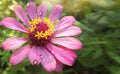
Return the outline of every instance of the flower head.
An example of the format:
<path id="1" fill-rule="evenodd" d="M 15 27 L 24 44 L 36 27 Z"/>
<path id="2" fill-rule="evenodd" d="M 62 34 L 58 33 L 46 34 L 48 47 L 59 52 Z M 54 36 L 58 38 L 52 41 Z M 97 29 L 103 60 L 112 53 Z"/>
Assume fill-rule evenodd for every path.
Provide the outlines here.
<path id="1" fill-rule="evenodd" d="M 23 23 L 23 25 L 15 19 L 11 17 L 4 18 L 1 22 L 3 26 L 4 26 L 10 29 L 16 30 L 24 33 L 28 36 L 27 38 L 19 37 L 12 37 L 7 39 L 2 43 L 2 47 L 6 50 L 18 49 L 11 55 L 10 62 L 12 65 L 16 65 L 23 61 L 26 57 L 28 57 L 31 64 L 34 65 L 38 65 L 41 63 L 46 70 L 50 72 L 53 71 L 58 71 L 56 72 L 62 71 L 62 64 L 69 65 L 67 66 L 72 66 L 77 56 L 73 50 L 78 50 L 82 47 L 82 43 L 78 40 L 76 38 L 72 37 L 81 33 L 81 29 L 79 27 L 73 26 L 74 22 L 76 22 L 76 19 L 72 16 L 65 16 L 58 21 L 57 24 L 54 24 L 62 14 L 63 7 L 60 5 L 59 4 L 52 8 L 49 17 L 45 17 L 47 12 L 47 8 L 45 5 L 41 5 L 37 7 L 35 5 L 33 2 L 29 2 L 27 6 L 27 12 L 24 11 L 21 6 L 17 5 L 14 8 L 14 10 L 16 14 L 20 19 Z M 24 43 L 28 44 L 22 47 L 21 47 Z M 27 15 L 28 13 L 28 17 Z"/>

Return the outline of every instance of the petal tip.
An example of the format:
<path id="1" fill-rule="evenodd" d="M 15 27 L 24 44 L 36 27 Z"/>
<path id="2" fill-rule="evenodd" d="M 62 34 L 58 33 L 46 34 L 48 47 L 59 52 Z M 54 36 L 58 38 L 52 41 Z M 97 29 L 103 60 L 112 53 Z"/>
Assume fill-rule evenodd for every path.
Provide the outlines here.
<path id="1" fill-rule="evenodd" d="M 57 4 L 56 6 L 62 9 L 63 9 L 63 6 L 61 4 Z"/>
<path id="2" fill-rule="evenodd" d="M 17 65 L 11 57 L 10 60 L 10 64 L 14 66 Z"/>
<path id="3" fill-rule="evenodd" d="M 75 23 L 77 21 L 74 16 L 70 16 L 71 19 L 74 20 Z"/>
<path id="4" fill-rule="evenodd" d="M 80 48 L 79 48 L 80 50 L 83 46 L 82 42 L 81 44 L 80 42 Z"/>
<path id="5" fill-rule="evenodd" d="M 14 11 L 18 9 L 18 8 L 22 8 L 21 7 L 20 5 L 14 5 L 13 10 L 14 8 Z"/>
<path id="6" fill-rule="evenodd" d="M 4 44 L 1 45 L 4 50 L 7 50 Z"/>
<path id="7" fill-rule="evenodd" d="M 5 51 L 9 50 L 9 47 L 8 49 L 5 42 L 4 41 L 1 45 L 1 46 Z"/>
<path id="8" fill-rule="evenodd" d="M 34 4 L 35 3 L 31 1 L 27 3 L 27 8 L 30 4 Z"/>

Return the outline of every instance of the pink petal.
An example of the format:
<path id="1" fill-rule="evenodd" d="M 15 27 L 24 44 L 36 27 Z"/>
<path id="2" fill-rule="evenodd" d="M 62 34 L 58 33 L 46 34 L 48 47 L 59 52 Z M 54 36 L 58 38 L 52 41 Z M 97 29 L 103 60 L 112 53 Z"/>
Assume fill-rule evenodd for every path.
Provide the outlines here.
<path id="1" fill-rule="evenodd" d="M 56 32 L 55 31 L 54 37 L 58 37 L 67 36 L 75 36 L 81 34 L 82 32 L 80 28 L 76 26 L 70 26 L 70 27 L 60 30 Z"/>
<path id="2" fill-rule="evenodd" d="M 33 46 L 30 50 L 28 54 L 28 58 L 29 58 L 31 64 L 34 65 L 39 65 L 41 61 L 39 51 L 37 46 Z"/>
<path id="3" fill-rule="evenodd" d="M 27 6 L 27 12 L 29 16 L 31 19 L 35 19 L 38 18 L 36 5 L 32 2 L 29 2 Z"/>
<path id="4" fill-rule="evenodd" d="M 67 51 L 71 54 L 74 59 L 78 58 L 77 57 L 77 54 L 73 51 L 68 49 Z"/>
<path id="5" fill-rule="evenodd" d="M 62 14 L 63 8 L 61 5 L 57 4 L 54 8 L 53 7 L 50 13 L 49 18 L 51 21 L 52 22 L 56 21 Z"/>
<path id="6" fill-rule="evenodd" d="M 4 49 L 5 50 L 17 49 L 18 48 L 26 42 L 27 42 L 27 39 L 18 37 L 13 37 L 6 39 L 2 44 L 2 46 Z"/>
<path id="7" fill-rule="evenodd" d="M 2 19 L 1 24 L 2 22 L 2 25 L 10 29 L 18 30 L 19 31 L 23 32 L 28 33 L 27 29 L 23 26 L 22 27 L 21 23 L 19 23 L 16 19 L 10 17 Z"/>
<path id="8" fill-rule="evenodd" d="M 74 25 L 72 24 L 76 22 L 76 19 L 72 16 L 66 16 L 64 17 L 59 21 L 57 25 L 55 25 L 55 31 L 58 30 L 66 28 L 72 25 Z"/>
<path id="9" fill-rule="evenodd" d="M 28 53 L 30 49 L 30 45 L 28 45 L 24 47 L 17 50 L 11 55 L 10 62 L 12 65 L 16 65 L 23 61 L 27 56 Z"/>
<path id="10" fill-rule="evenodd" d="M 17 5 L 14 7 L 14 10 L 16 14 L 27 27 L 29 27 L 30 26 L 28 17 L 27 16 L 27 15 L 21 6 Z"/>
<path id="11" fill-rule="evenodd" d="M 40 18 L 44 18 L 46 15 L 47 9 L 46 5 L 41 4 L 43 5 L 38 6 L 37 10 L 37 14 L 38 14 Z"/>
<path id="12" fill-rule="evenodd" d="M 64 47 L 74 50 L 78 50 L 82 47 L 82 43 L 77 39 L 72 37 L 65 37 L 63 38 L 55 38 L 52 40 L 52 44 L 53 43 L 64 46 Z"/>
<path id="13" fill-rule="evenodd" d="M 44 68 L 49 72 L 51 72 L 55 70 L 56 66 L 56 61 L 53 55 L 44 47 L 41 47 L 37 50 L 39 50 L 41 57 L 40 55 L 41 59 L 41 62 Z"/>
<path id="14" fill-rule="evenodd" d="M 64 64 L 71 66 L 73 65 L 74 61 L 74 59 L 69 52 L 62 48 L 55 46 L 51 44 L 47 44 L 47 48 L 48 48 L 50 52 L 51 50 L 51 53 L 55 56 L 57 60 Z"/>
<path id="15" fill-rule="evenodd" d="M 55 71 L 57 72 L 61 72 L 63 68 L 63 64 L 57 60 L 56 63 L 57 63 L 56 66 L 56 70 Z"/>
<path id="16" fill-rule="evenodd" d="M 77 58 L 77 54 L 72 50 L 69 49 L 65 47 L 60 47 L 63 48 L 66 52 L 70 53 L 74 60 Z"/>

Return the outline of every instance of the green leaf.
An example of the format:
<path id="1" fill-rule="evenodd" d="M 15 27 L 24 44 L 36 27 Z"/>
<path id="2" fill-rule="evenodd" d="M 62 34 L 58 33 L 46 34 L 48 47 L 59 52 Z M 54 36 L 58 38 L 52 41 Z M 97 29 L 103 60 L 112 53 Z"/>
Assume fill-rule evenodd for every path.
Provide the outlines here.
<path id="1" fill-rule="evenodd" d="M 93 32 L 95 32 L 93 30 L 89 28 L 85 25 L 84 25 L 81 23 L 77 21 L 75 24 L 75 25 L 80 27 L 82 29 L 86 31 Z"/>
<path id="2" fill-rule="evenodd" d="M 8 52 L 4 52 L 3 51 L 4 55 L 1 59 L 2 65 L 9 62 L 10 55 L 9 50 Z"/>
<path id="3" fill-rule="evenodd" d="M 111 71 L 111 74 L 120 74 L 120 66 L 112 66 L 110 67 L 109 68 L 110 73 Z"/>
<path id="4" fill-rule="evenodd" d="M 85 67 L 90 68 L 94 68 L 98 66 L 106 63 L 104 58 L 101 57 L 101 58 L 94 59 L 92 55 L 89 55 L 85 57 L 79 57 L 79 60 L 81 64 Z"/>
<path id="5" fill-rule="evenodd" d="M 111 58 L 117 62 L 120 63 L 120 55 L 118 53 L 117 55 L 117 50 L 115 54 L 115 52 L 111 51 L 108 51 L 107 53 L 110 57 Z"/>

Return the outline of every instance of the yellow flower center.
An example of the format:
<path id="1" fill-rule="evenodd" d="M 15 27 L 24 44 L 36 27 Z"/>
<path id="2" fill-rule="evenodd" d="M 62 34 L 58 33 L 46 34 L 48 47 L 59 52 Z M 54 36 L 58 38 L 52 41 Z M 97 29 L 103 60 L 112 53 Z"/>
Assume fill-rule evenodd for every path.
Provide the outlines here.
<path id="1" fill-rule="evenodd" d="M 51 36 L 53 34 L 54 31 L 54 27 L 51 21 L 48 19 L 47 18 L 41 19 L 40 18 L 34 19 L 30 23 L 31 24 L 31 27 L 29 29 L 30 32 L 33 33 L 33 32 L 36 32 L 34 33 L 34 37 L 36 37 L 39 40 L 45 38 L 46 39 L 48 38 L 48 36 Z M 48 28 L 43 28 L 47 26 Z M 45 30 L 40 30 L 40 29 L 45 29 Z M 40 27 L 36 30 L 37 27 Z M 39 30 L 38 29 L 39 29 Z"/>

